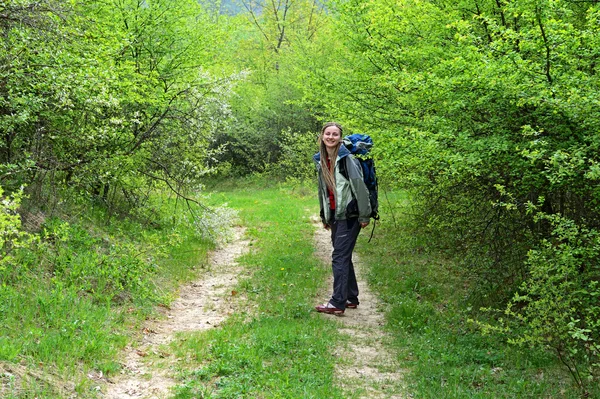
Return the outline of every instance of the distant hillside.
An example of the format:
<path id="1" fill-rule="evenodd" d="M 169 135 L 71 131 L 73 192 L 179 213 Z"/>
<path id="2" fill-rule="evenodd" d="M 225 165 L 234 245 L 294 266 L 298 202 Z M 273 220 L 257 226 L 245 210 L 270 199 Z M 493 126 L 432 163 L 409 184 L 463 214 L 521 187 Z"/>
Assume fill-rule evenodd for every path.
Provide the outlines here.
<path id="1" fill-rule="evenodd" d="M 220 9 L 220 14 L 223 14 L 234 15 L 243 11 L 244 10 L 243 6 L 239 0 L 221 0 Z"/>
<path id="2" fill-rule="evenodd" d="M 197 0 L 207 8 L 220 14 L 235 15 L 245 10 L 240 0 Z"/>

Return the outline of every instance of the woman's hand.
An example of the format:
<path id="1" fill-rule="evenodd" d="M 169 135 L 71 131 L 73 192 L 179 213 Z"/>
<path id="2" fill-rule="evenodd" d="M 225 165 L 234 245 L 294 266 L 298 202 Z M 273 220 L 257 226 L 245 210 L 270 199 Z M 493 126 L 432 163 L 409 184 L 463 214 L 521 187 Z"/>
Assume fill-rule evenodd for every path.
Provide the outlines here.
<path id="1" fill-rule="evenodd" d="M 361 228 L 364 228 L 368 226 L 370 222 L 368 221 L 366 222 L 361 222 L 360 224 Z"/>
<path id="2" fill-rule="evenodd" d="M 323 227 L 327 230 L 331 229 L 330 228 L 330 225 L 328 224 L 323 223 Z"/>

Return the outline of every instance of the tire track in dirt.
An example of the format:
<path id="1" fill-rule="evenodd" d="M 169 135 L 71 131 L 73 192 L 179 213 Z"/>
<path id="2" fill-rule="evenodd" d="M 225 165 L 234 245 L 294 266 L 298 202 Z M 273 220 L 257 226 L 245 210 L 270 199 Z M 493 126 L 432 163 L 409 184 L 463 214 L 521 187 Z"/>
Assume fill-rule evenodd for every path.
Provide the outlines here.
<path id="1" fill-rule="evenodd" d="M 362 272 L 362 265 L 355 252 L 352 256 L 360 292 L 360 304 L 357 309 L 347 309 L 343 316 L 322 315 L 339 323 L 339 332 L 347 337 L 346 342 L 336 348 L 335 354 L 338 359 L 335 372 L 336 383 L 348 393 L 357 394 L 359 398 L 380 399 L 402 399 L 404 370 L 402 370 L 393 353 L 386 349 L 391 338 L 383 329 L 385 323 L 384 316 L 379 309 L 379 304 L 377 299 L 371 292 Z M 315 226 L 315 241 L 316 253 L 326 267 L 331 267 L 331 254 L 332 250 L 330 231 L 324 229 L 318 217 L 314 215 L 312 219 Z M 329 298 L 333 281 L 331 276 L 328 282 L 329 291 L 324 293 L 324 298 Z"/>
<path id="2" fill-rule="evenodd" d="M 249 249 L 249 241 L 242 239 L 245 230 L 238 226 L 234 232 L 234 237 L 231 242 L 211 254 L 209 270 L 196 281 L 184 286 L 180 290 L 180 297 L 174 301 L 170 307 L 164 310 L 164 319 L 147 322 L 143 329 L 143 338 L 133 346 L 128 346 L 123 356 L 121 376 L 109 379 L 103 397 L 107 399 L 160 399 L 172 396 L 171 389 L 177 384 L 172 375 L 174 359 L 168 367 L 153 367 L 153 363 L 145 358 L 150 355 L 166 358 L 170 354 L 161 352 L 161 347 L 171 342 L 177 332 L 197 331 L 216 327 L 234 311 L 232 303 L 227 298 L 237 283 L 238 277 L 242 271 L 235 260 Z"/>

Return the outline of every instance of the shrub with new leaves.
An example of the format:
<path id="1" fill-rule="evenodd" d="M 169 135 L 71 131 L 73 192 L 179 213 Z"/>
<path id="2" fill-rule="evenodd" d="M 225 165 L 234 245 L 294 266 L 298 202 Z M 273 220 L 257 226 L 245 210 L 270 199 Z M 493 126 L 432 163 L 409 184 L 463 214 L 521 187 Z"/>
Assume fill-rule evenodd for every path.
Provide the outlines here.
<path id="1" fill-rule="evenodd" d="M 27 248 L 33 245 L 36 241 L 38 237 L 22 230 L 21 222 L 21 218 L 17 211 L 20 206 L 23 193 L 22 189 L 8 196 L 4 196 L 4 190 L 0 186 L 0 198 L 2 198 L 0 202 L 0 284 L 5 278 L 5 272 L 12 272 L 11 268 L 19 266 L 14 263 L 14 251 L 20 248 Z"/>
<path id="2" fill-rule="evenodd" d="M 511 329 L 512 342 L 519 344 L 547 345 L 555 350 L 563 363 L 567 365 L 576 381 L 581 385 L 600 371 L 600 235 L 599 231 L 582 228 L 572 221 L 555 215 L 545 215 L 553 227 L 553 233 L 551 237 L 542 241 L 538 248 L 530 250 L 528 254 L 529 277 L 522 285 L 519 291 L 510 302 L 505 313 L 519 322 L 517 328 Z"/>

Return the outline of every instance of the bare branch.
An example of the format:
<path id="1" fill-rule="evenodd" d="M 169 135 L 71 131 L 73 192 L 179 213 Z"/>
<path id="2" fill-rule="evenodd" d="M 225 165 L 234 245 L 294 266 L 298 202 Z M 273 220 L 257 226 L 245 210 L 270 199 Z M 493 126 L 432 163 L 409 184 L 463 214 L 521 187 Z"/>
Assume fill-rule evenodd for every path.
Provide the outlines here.
<path id="1" fill-rule="evenodd" d="M 174 194 L 183 199 L 189 203 L 193 203 L 199 206 L 203 209 L 208 212 L 213 212 L 210 208 L 196 200 L 181 193 L 177 188 L 173 187 L 172 181 L 178 182 L 170 173 L 167 167 L 163 165 L 159 162 L 153 159 L 146 158 L 147 161 L 158 166 L 168 178 L 161 177 L 145 171 L 139 171 L 144 175 L 153 179 L 164 182 Z"/>
<path id="2" fill-rule="evenodd" d="M 257 28 L 258 28 L 260 32 L 264 37 L 267 43 L 271 45 L 271 41 L 269 37 L 262 27 L 258 20 L 257 21 L 256 15 L 253 8 L 249 2 L 245 0 L 242 0 L 242 3 L 248 12 L 252 19 L 252 21 Z M 277 51 L 276 48 L 275 51 Z"/>
<path id="3" fill-rule="evenodd" d="M 541 18 L 541 13 L 538 7 L 536 10 L 536 16 L 537 20 L 543 40 L 546 51 L 545 74 L 547 81 L 551 84 L 553 83 L 553 79 L 550 72 L 551 66 L 550 57 L 551 59 L 551 50 L 550 46 Z"/>

